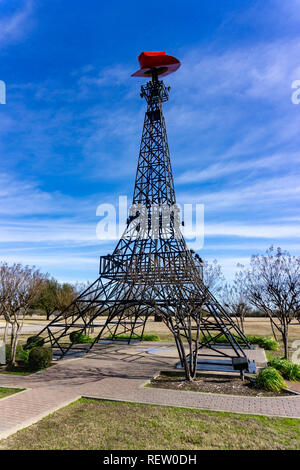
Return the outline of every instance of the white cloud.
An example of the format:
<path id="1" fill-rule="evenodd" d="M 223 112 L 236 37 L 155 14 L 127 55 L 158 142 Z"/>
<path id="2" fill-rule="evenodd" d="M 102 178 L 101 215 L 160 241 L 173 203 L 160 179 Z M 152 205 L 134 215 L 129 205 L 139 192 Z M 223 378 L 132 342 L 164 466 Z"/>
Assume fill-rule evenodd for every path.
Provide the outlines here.
<path id="1" fill-rule="evenodd" d="M 273 244 L 276 246 L 281 244 L 283 249 L 287 249 L 285 240 L 277 240 L 271 243 L 265 239 L 259 240 L 255 238 L 245 244 L 243 236 L 238 239 L 235 239 L 235 243 L 230 242 L 232 241 L 225 242 L 224 238 L 220 238 L 220 243 L 212 242 L 210 236 L 208 236 L 204 247 L 205 252 L 213 252 L 217 253 L 216 256 L 223 252 L 241 252 L 241 251 L 249 253 L 265 252 L 269 245 Z M 294 243 L 288 242 L 288 251 L 294 254 L 300 253 L 300 238 L 298 243 Z"/>
<path id="2" fill-rule="evenodd" d="M 299 78 L 299 64 L 298 59 L 300 51 L 300 44 L 298 39 L 282 39 L 270 42 L 262 42 L 249 47 L 249 45 L 232 47 L 226 51 L 216 53 L 213 49 L 198 48 L 193 50 L 182 59 L 182 69 L 174 76 L 173 81 L 176 87 L 185 91 L 184 96 L 188 93 L 195 102 L 202 101 L 219 96 L 220 101 L 226 96 L 230 96 L 233 100 L 237 98 L 242 106 L 244 98 L 259 98 L 276 102 L 290 94 L 290 87 L 293 79 Z"/>
<path id="3" fill-rule="evenodd" d="M 102 69 L 95 74 L 95 67 L 87 66 L 82 69 L 82 73 L 78 81 L 78 85 L 86 87 L 90 87 L 91 85 L 99 87 L 105 87 L 107 86 L 112 87 L 122 85 L 128 85 L 129 78 L 132 72 L 128 65 L 122 64 L 113 64 L 106 67 Z"/>
<path id="4" fill-rule="evenodd" d="M 16 178 L 14 175 L 6 173 L 0 173 L 0 215 L 16 217 L 21 216 L 47 215 L 54 214 L 58 215 L 65 214 L 71 214 L 75 215 L 81 212 L 86 211 L 90 208 L 90 213 L 94 215 L 96 204 L 91 207 L 91 201 L 87 199 L 84 200 L 65 195 L 57 191 L 51 192 L 47 192 L 40 189 L 37 183 Z"/>
<path id="5" fill-rule="evenodd" d="M 194 182 L 203 182 L 240 172 L 248 172 L 249 170 L 253 170 L 257 173 L 264 169 L 271 171 L 278 170 L 278 168 L 283 167 L 286 171 L 286 158 L 287 156 L 290 163 L 298 163 L 300 160 L 300 153 L 288 153 L 288 155 L 281 154 L 277 154 L 256 159 L 239 160 L 233 161 L 231 158 L 229 161 L 223 158 L 219 162 L 209 166 L 206 168 L 198 172 L 194 170 L 182 173 L 176 180 L 176 184 L 184 184 Z"/>
<path id="6" fill-rule="evenodd" d="M 289 203 L 293 203 L 297 204 L 299 200 L 300 190 L 300 184 L 298 175 L 287 176 L 268 178 L 262 178 L 252 182 L 245 183 L 234 185 L 226 189 L 220 190 L 213 189 L 209 191 L 205 187 L 201 193 L 191 192 L 178 193 L 177 198 L 180 204 L 191 203 L 204 203 L 209 212 L 217 211 L 230 210 L 231 218 L 237 209 L 243 207 L 251 208 L 252 212 L 256 208 L 259 213 L 262 207 L 272 209 L 271 214 L 276 210 L 276 204 Z"/>
<path id="7" fill-rule="evenodd" d="M 85 224 L 81 222 L 70 219 L 63 219 L 65 220 L 47 218 L 47 220 L 38 222 L 33 220 L 21 220 L 14 222 L 7 220 L 3 221 L 0 227 L 0 242 L 45 243 L 50 242 L 63 243 L 72 242 L 78 245 L 85 244 L 96 244 L 101 242 L 97 240 L 96 233 L 96 223 Z"/>
<path id="8" fill-rule="evenodd" d="M 178 157 L 173 166 L 182 171 L 175 183 L 186 184 L 178 198 L 183 202 L 205 202 L 210 221 L 204 226 L 207 237 L 205 249 L 214 250 L 209 240 L 213 237 L 239 237 L 241 241 L 238 250 L 257 246 L 264 239 L 267 245 L 277 239 L 283 241 L 300 238 L 298 218 L 291 213 L 299 200 L 300 189 L 297 168 L 299 141 L 300 107 L 290 105 L 291 83 L 293 79 L 300 79 L 300 41 L 286 39 L 250 46 L 234 46 L 217 53 L 215 49 L 196 48 L 182 59 L 182 69 L 165 80 L 174 85 L 166 111 L 171 149 L 175 147 Z M 33 164 L 49 169 L 49 160 L 54 161 L 57 169 L 59 159 L 65 171 L 75 173 L 79 185 L 82 178 L 115 179 L 129 175 L 133 183 L 145 103 L 129 109 L 127 101 L 133 90 L 137 96 L 140 82 L 131 79 L 128 65 L 118 64 L 100 71 L 93 65 L 89 65 L 74 74 L 74 89 L 66 90 L 57 83 L 33 84 L 15 85 L 22 94 L 33 91 L 35 100 L 52 101 L 58 97 L 68 101 L 71 96 L 81 100 L 90 93 L 103 91 L 109 96 L 111 85 L 124 89 L 124 95 L 109 107 L 105 102 L 74 117 L 73 108 L 56 110 L 44 107 L 43 112 L 19 107 L 14 118 L 7 118 L 2 134 L 17 126 L 22 142 L 25 156 L 34 154 Z M 68 266 L 77 267 L 80 278 L 81 265 L 98 262 L 97 256 L 87 257 L 66 253 L 73 247 L 104 246 L 96 237 L 96 224 L 85 218 L 87 214 L 95 214 L 95 197 L 70 197 L 59 192 L 48 192 L 31 182 L 22 182 L 3 174 L 0 178 L 0 213 L 3 217 L 0 229 L 0 242 L 24 243 L 24 253 L 17 251 L 6 256 L 33 264 Z M 6 23 L 6 39 L 0 34 L 0 41 L 17 39 L 25 30 L 25 23 L 17 17 Z M 72 160 L 64 155 L 55 155 L 53 141 L 79 148 L 83 158 Z M 64 256 L 43 254 L 47 243 L 64 251 Z M 224 258 L 220 260 L 229 270 L 244 258 Z M 271 220 L 277 212 L 277 205 L 288 204 L 289 212 L 281 212 L 282 220 Z M 262 208 L 269 210 L 269 220 L 255 220 L 255 211 L 259 212 Z M 25 253 L 25 247 L 33 245 L 40 247 L 41 254 Z M 211 182 L 215 180 L 218 184 L 189 187 L 190 183 Z M 229 244 L 223 243 L 223 250 L 235 249 L 231 239 L 227 238 Z M 238 222 L 236 211 L 243 209 L 243 222 Z M 222 177 L 233 175 L 228 186 L 223 184 Z M 218 222 L 211 223 L 211 215 L 220 214 Z M 186 170 L 188 160 L 193 163 L 192 171 Z M 23 123 L 17 123 L 18 114 L 24 116 Z M 286 247 L 298 246 L 295 241 Z M 189 143 L 192 154 L 185 148 Z M 43 219 L 37 220 L 37 215 L 44 215 Z M 238 173 L 242 175 L 240 179 L 234 177 Z M 83 170 L 79 177 L 78 166 Z M 82 119 L 79 126 L 76 117 Z"/>
<path id="9" fill-rule="evenodd" d="M 205 224 L 205 230 L 204 228 L 205 235 L 214 236 L 234 236 L 248 238 L 263 238 L 272 240 L 279 239 L 283 239 L 300 238 L 300 225 L 292 224 L 286 224 L 282 225 L 278 224 L 242 224 L 234 222 L 226 223 L 221 222 L 214 224 Z"/>
<path id="10" fill-rule="evenodd" d="M 2 47 L 20 40 L 26 31 L 28 27 L 29 19 L 33 10 L 33 0 L 24 0 L 22 8 L 16 11 L 10 15 L 0 18 L 0 44 Z"/>
<path id="11" fill-rule="evenodd" d="M 63 257 L 54 255 L 44 256 L 33 255 L 19 254 L 17 256 L 13 255 L 5 255 L 5 261 L 9 263 L 22 262 L 20 263 L 38 266 L 46 265 L 49 266 L 62 266 L 67 265 L 71 267 L 74 266 L 81 267 L 79 266 L 83 264 L 87 264 L 93 266 L 99 264 L 99 260 L 94 257 L 82 256 L 77 256 L 77 257 L 72 254 L 68 255 L 66 252 Z"/>

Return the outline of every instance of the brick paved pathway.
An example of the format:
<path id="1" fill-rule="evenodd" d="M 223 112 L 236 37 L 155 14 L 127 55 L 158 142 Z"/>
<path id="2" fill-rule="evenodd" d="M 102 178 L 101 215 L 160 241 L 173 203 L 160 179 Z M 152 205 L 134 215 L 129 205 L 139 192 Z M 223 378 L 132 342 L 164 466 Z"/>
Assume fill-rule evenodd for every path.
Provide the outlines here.
<path id="1" fill-rule="evenodd" d="M 144 388 L 145 382 L 159 370 L 165 370 L 175 365 L 176 359 L 168 357 L 171 345 L 158 345 L 166 350 L 166 355 L 149 354 L 145 351 L 152 348 L 148 345 L 140 344 L 136 346 L 128 346 L 106 345 L 99 346 L 91 353 L 81 358 L 60 362 L 56 365 L 44 371 L 28 376 L 16 376 L 0 374 L 0 386 L 26 388 L 26 391 L 16 394 L 0 400 L 0 438 L 3 438 L 37 421 L 50 413 L 82 396 L 150 404 L 187 407 L 191 408 L 286 417 L 300 417 L 300 396 L 262 398 L 250 397 L 243 397 L 205 393 Z"/>
<path id="2" fill-rule="evenodd" d="M 300 382 L 292 382 L 285 380 L 286 383 L 289 389 L 294 391 L 300 394 Z"/>

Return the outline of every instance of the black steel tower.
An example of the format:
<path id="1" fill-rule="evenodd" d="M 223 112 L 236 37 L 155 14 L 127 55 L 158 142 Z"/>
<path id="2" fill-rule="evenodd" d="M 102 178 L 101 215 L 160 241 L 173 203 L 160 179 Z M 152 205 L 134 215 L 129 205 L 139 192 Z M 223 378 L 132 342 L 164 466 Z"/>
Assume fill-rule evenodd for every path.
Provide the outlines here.
<path id="1" fill-rule="evenodd" d="M 128 335 L 128 342 L 142 338 L 146 322 L 150 315 L 160 315 L 173 334 L 178 350 L 181 363 L 189 374 L 194 375 L 197 365 L 217 363 L 216 356 L 232 359 L 236 368 L 248 369 L 248 361 L 244 349 L 251 347 L 246 338 L 232 319 L 203 284 L 201 259 L 193 254 L 188 248 L 180 230 L 180 217 L 176 204 L 173 178 L 165 122 L 161 105 L 168 100 L 169 90 L 158 77 L 158 72 L 154 68 L 151 72 L 152 79 L 141 87 L 141 96 L 147 102 L 132 204 L 124 233 L 112 254 L 100 257 L 100 277 L 40 332 L 46 337 L 46 342 L 62 357 L 74 346 L 69 340 L 69 333 L 76 331 L 84 333 L 91 327 L 96 327 L 99 333 L 91 345 L 108 338 L 114 340 L 124 334 Z M 217 341 L 224 334 L 231 348 L 227 351 L 221 350 Z"/>

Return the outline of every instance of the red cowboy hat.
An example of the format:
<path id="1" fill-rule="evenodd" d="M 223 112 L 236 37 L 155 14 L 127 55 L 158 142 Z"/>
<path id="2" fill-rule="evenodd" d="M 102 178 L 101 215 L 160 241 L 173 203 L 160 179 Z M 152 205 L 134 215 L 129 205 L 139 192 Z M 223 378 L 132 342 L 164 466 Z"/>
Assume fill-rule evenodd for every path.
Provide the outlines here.
<path id="1" fill-rule="evenodd" d="M 162 77 L 174 72 L 181 66 L 179 60 L 172 56 L 166 55 L 165 51 L 159 51 L 157 52 L 143 52 L 138 56 L 138 60 L 141 68 L 131 76 L 138 77 L 147 77 L 152 75 L 152 70 L 155 69 L 158 75 Z"/>

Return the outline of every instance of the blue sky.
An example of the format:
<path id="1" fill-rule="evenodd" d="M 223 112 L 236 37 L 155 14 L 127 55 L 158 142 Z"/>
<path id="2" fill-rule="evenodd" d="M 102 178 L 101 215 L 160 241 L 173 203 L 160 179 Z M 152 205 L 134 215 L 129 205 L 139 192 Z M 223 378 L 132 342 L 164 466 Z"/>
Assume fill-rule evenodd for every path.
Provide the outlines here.
<path id="1" fill-rule="evenodd" d="M 100 2 L 95 0 L 0 0 L 0 78 L 7 84 L 7 104 L 0 106 L 0 259 L 36 265 L 62 281 L 94 280 L 97 276 L 99 256 L 112 251 L 115 241 L 99 241 L 96 236 L 96 208 L 99 203 L 115 203 L 119 195 L 132 195 L 145 103 L 139 98 L 139 88 L 143 80 L 129 77 L 138 68 L 137 55 L 144 50 L 163 50 L 181 59 L 182 66 L 177 73 L 164 79 L 171 88 L 170 101 L 164 106 L 178 202 L 205 203 L 205 243 L 199 254 L 209 259 L 217 258 L 222 265 L 227 278 L 232 278 L 237 262 L 246 263 L 252 253 L 261 253 L 272 244 L 300 255 L 299 173 L 300 159 L 300 106 L 291 103 L 292 81 L 300 79 L 300 1 L 213 0 Z"/>

